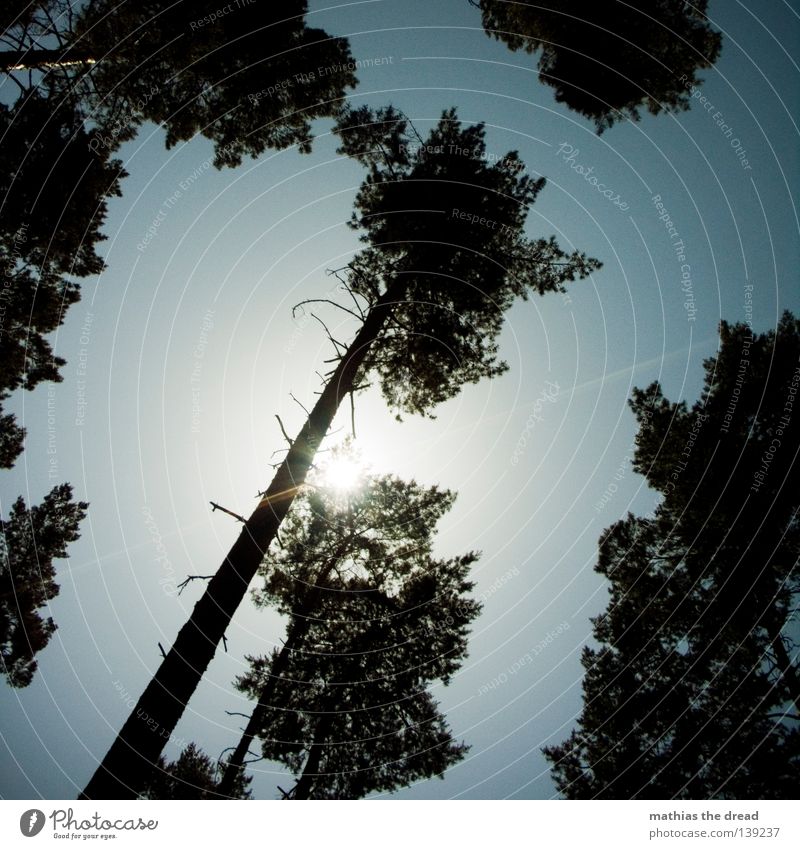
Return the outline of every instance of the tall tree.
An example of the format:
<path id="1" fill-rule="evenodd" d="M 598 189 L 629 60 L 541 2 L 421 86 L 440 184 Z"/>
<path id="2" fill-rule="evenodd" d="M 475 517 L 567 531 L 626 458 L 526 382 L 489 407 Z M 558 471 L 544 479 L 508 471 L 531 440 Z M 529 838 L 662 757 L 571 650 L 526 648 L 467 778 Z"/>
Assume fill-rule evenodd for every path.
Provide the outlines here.
<path id="1" fill-rule="evenodd" d="M 65 557 L 67 544 L 78 538 L 77 529 L 85 514 L 88 503 L 72 501 L 72 488 L 66 483 L 51 490 L 41 504 L 28 509 L 22 496 L 13 503 L 8 519 L 0 520 L 0 653 L 3 665 L 3 673 L 11 686 L 24 687 L 30 683 L 37 668 L 36 655 L 46 646 L 56 627 L 51 617 L 42 618 L 40 611 L 58 592 L 52 560 Z"/>
<path id="2" fill-rule="evenodd" d="M 348 285 L 366 302 L 361 327 L 334 370 L 265 493 L 181 631 L 83 794 L 89 798 L 135 795 L 144 774 L 161 752 L 164 740 L 140 716 L 152 716 L 161 730 L 170 733 L 198 684 L 305 477 L 342 400 L 375 376 L 391 405 L 398 411 L 422 413 L 458 393 L 463 383 L 499 373 L 506 367 L 497 357 L 497 340 L 505 311 L 515 299 L 533 292 L 563 291 L 566 282 L 589 275 L 600 264 L 580 253 L 565 254 L 553 239 L 529 240 L 522 232 L 528 208 L 545 183 L 521 174 L 516 153 L 489 165 L 483 126 L 461 127 L 454 110 L 445 113 L 424 144 L 409 132 L 407 121 L 390 107 L 374 113 L 365 108 L 346 114 L 340 124 L 343 151 L 366 164 L 370 171 L 356 201 L 355 225 L 364 222 L 367 247 L 356 256 L 346 271 Z"/>
<path id="3" fill-rule="evenodd" d="M 273 606 L 290 617 L 284 646 L 269 657 L 250 658 L 250 670 L 237 685 L 258 701 L 219 788 L 234 787 L 254 737 L 261 737 L 263 757 L 283 763 L 300 777 L 290 798 L 360 798 L 370 792 L 392 790 L 423 777 L 438 775 L 464 756 L 465 747 L 455 743 L 426 688 L 433 680 L 449 681 L 466 652 L 468 627 L 481 607 L 465 595 L 473 587 L 466 578 L 475 553 L 445 561 L 433 559 L 431 549 L 436 522 L 453 502 L 454 494 L 387 476 L 366 476 L 347 498 L 329 489 L 314 487 L 297 498 L 281 532 L 282 545 L 274 546 L 261 569 L 266 587 L 256 596 L 258 604 Z"/>
<path id="4" fill-rule="evenodd" d="M 721 34 L 711 26 L 706 16 L 707 0 L 686 3 L 681 0 L 548 0 L 541 2 L 496 0 L 469 0 L 481 9 L 483 26 L 488 35 L 506 43 L 511 51 L 538 52 L 539 81 L 555 89 L 555 99 L 595 122 L 598 133 L 624 119 L 639 120 L 641 108 L 655 115 L 663 111 L 674 112 L 689 108 L 692 87 L 699 85 L 697 70 L 713 66 L 721 49 Z"/>
<path id="5" fill-rule="evenodd" d="M 546 749 L 559 790 L 570 798 L 789 798 L 794 791 L 800 760 L 800 701 L 797 650 L 790 638 L 800 589 L 800 526 L 798 522 L 798 454 L 800 439 L 796 401 L 800 384 L 800 323 L 787 313 L 774 331 L 754 336 L 748 326 L 722 323 L 719 354 L 705 363 L 706 377 L 702 398 L 691 407 L 665 399 L 658 384 L 634 392 L 631 404 L 639 423 L 634 466 L 663 497 L 651 520 L 629 516 L 609 529 L 601 542 L 598 571 L 611 581 L 611 600 L 607 611 L 593 622 L 600 649 L 584 649 L 584 707 L 577 729 L 564 744 Z"/>
<path id="6" fill-rule="evenodd" d="M 2 289 L 0 293 L 0 403 L 18 388 L 31 390 L 44 381 L 60 381 L 64 359 L 55 355 L 46 337 L 62 324 L 68 307 L 79 300 L 81 290 L 75 279 L 100 273 L 104 264 L 96 252 L 96 245 L 105 238 L 100 230 L 107 213 L 107 198 L 120 195 L 120 181 L 125 175 L 118 160 L 109 160 L 108 151 L 96 145 L 98 131 L 85 129 L 78 109 L 55 92 L 35 87 L 10 106 L 0 103 L 0 266 L 2 270 Z M 22 449 L 23 432 L 12 416 L 5 416 L 0 435 L 0 466 L 10 467 Z"/>

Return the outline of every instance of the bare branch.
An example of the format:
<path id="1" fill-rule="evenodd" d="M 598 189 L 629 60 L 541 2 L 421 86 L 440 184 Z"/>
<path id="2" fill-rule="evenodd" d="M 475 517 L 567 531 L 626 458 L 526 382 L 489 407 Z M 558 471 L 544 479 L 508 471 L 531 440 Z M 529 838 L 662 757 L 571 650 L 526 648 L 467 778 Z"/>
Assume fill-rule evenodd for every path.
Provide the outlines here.
<path id="1" fill-rule="evenodd" d="M 326 303 L 335 307 L 347 313 L 360 321 L 363 321 L 363 316 L 336 302 L 330 299 L 307 299 L 300 302 L 292 308 L 292 315 L 295 316 L 295 310 L 307 304 L 316 303 Z M 312 313 L 309 314 L 316 318 L 316 316 Z"/>
<path id="2" fill-rule="evenodd" d="M 210 503 L 212 507 L 212 512 L 219 510 L 231 516 L 240 522 L 244 524 L 247 520 L 240 515 L 212 501 L 208 503 Z"/>
<path id="3" fill-rule="evenodd" d="M 285 429 L 280 416 L 276 414 L 275 416 L 279 424 L 279 426 L 283 436 L 287 442 L 290 448 L 293 444 L 293 440 L 289 436 Z M 274 456 L 275 451 L 272 455 Z"/>
<path id="4" fill-rule="evenodd" d="M 299 405 L 306 415 L 307 417 L 310 416 L 310 411 L 293 395 L 290 391 L 290 397 Z"/>
<path id="5" fill-rule="evenodd" d="M 179 590 L 178 594 L 180 595 L 183 591 L 189 584 L 192 580 L 209 580 L 215 576 L 211 575 L 189 575 L 186 579 L 177 585 Z"/>
<path id="6" fill-rule="evenodd" d="M 343 352 L 346 352 L 347 346 L 335 339 L 330 332 L 326 324 L 315 314 L 310 313 L 311 317 L 318 321 L 322 326 L 329 340 L 334 346 L 337 355 L 337 359 L 341 358 Z"/>

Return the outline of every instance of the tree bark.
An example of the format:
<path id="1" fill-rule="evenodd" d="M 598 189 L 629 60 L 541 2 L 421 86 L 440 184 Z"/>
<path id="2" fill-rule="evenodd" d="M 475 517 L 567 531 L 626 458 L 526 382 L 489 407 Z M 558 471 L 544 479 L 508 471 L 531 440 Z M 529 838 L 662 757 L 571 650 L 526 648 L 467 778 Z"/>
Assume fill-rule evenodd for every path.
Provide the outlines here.
<path id="1" fill-rule="evenodd" d="M 103 760 L 79 798 L 84 799 L 128 799 L 138 795 L 214 655 L 217 647 L 306 476 L 319 446 L 330 427 L 341 401 L 353 389 L 358 370 L 389 316 L 399 290 L 394 284 L 378 299 L 329 380 L 266 492 L 203 594 Z"/>
<path id="2" fill-rule="evenodd" d="M 319 766 L 325 743 L 333 721 L 333 714 L 325 714 L 318 723 L 314 736 L 314 740 L 309 751 L 309 755 L 300 778 L 293 790 L 291 796 L 292 800 L 310 800 L 314 787 L 314 781 L 319 775 Z"/>
<path id="3" fill-rule="evenodd" d="M 0 51 L 0 71 L 7 72 L 14 70 L 33 70 L 51 68 L 66 67 L 81 63 L 94 64 L 96 60 L 86 51 L 82 51 L 74 48 L 57 48 L 53 49 L 35 48 L 26 50 L 20 50 Z"/>
<path id="4" fill-rule="evenodd" d="M 230 797 L 237 777 L 243 769 L 246 756 L 255 737 L 263 727 L 266 713 L 272 702 L 276 684 L 285 671 L 291 654 L 309 630 L 310 621 L 306 618 L 297 622 L 285 644 L 270 669 L 268 681 L 259 695 L 259 700 L 251 715 L 233 755 L 228 759 L 226 767 L 218 787 L 218 791 L 221 797 Z"/>
<path id="5" fill-rule="evenodd" d="M 776 624 L 769 628 L 769 635 L 777 661 L 777 666 L 783 681 L 796 708 L 800 713 L 800 676 L 787 651 L 784 642 L 780 626 Z"/>

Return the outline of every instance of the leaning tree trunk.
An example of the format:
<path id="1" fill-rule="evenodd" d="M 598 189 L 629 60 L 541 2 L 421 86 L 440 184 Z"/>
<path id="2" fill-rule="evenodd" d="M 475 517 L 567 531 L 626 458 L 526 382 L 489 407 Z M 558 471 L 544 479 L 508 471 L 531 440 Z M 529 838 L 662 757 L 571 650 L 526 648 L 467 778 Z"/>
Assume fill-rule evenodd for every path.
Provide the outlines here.
<path id="1" fill-rule="evenodd" d="M 388 318 L 396 300 L 397 286 L 390 286 L 374 305 L 325 387 L 258 505 L 244 525 L 242 531 L 200 599 L 106 755 L 79 798 L 86 799 L 113 799 L 134 798 L 138 795 L 214 655 L 217 647 L 291 505 L 296 494 L 304 483 L 317 449 L 328 431 L 342 399 L 354 388 L 357 372 Z"/>

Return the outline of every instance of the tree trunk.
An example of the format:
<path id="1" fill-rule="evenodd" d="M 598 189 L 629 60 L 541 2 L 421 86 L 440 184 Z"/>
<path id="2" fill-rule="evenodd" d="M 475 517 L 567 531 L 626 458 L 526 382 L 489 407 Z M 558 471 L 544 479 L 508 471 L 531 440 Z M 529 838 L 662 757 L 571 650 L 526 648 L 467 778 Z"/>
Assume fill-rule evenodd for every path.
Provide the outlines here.
<path id="1" fill-rule="evenodd" d="M 800 676 L 787 651 L 779 625 L 775 624 L 768 627 L 769 635 L 777 661 L 777 666 L 783 681 L 796 708 L 800 713 Z"/>
<path id="2" fill-rule="evenodd" d="M 254 738 L 264 726 L 265 715 L 273 700 L 273 695 L 277 681 L 283 675 L 291 655 L 308 631 L 310 624 L 309 619 L 305 618 L 294 628 L 270 669 L 269 677 L 259 696 L 259 700 L 251 715 L 240 740 L 233 754 L 228 760 L 224 773 L 217 789 L 221 797 L 230 797 L 236 779 L 243 769 L 245 759 Z M 303 613 L 309 613 L 308 606 Z"/>
<path id="3" fill-rule="evenodd" d="M 333 715 L 328 713 L 321 718 L 315 731 L 314 740 L 309 751 L 309 755 L 300 778 L 292 791 L 291 798 L 295 800 L 310 800 L 314 787 L 314 781 L 319 775 L 320 762 L 326 740 L 333 722 Z"/>
<path id="4" fill-rule="evenodd" d="M 397 286 L 390 286 L 369 312 L 362 326 L 332 375 L 264 495 L 200 599 L 103 760 L 79 798 L 86 799 L 117 799 L 134 798 L 138 795 L 214 655 L 218 644 L 248 588 L 307 474 L 319 446 L 330 427 L 341 401 L 353 389 L 358 370 L 390 314 L 396 300 Z"/>
<path id="5" fill-rule="evenodd" d="M 72 48 L 59 48 L 53 49 L 35 48 L 27 50 L 0 51 L 0 71 L 7 72 L 14 70 L 38 70 L 71 66 L 78 64 L 94 64 L 96 60 L 85 51 Z"/>

